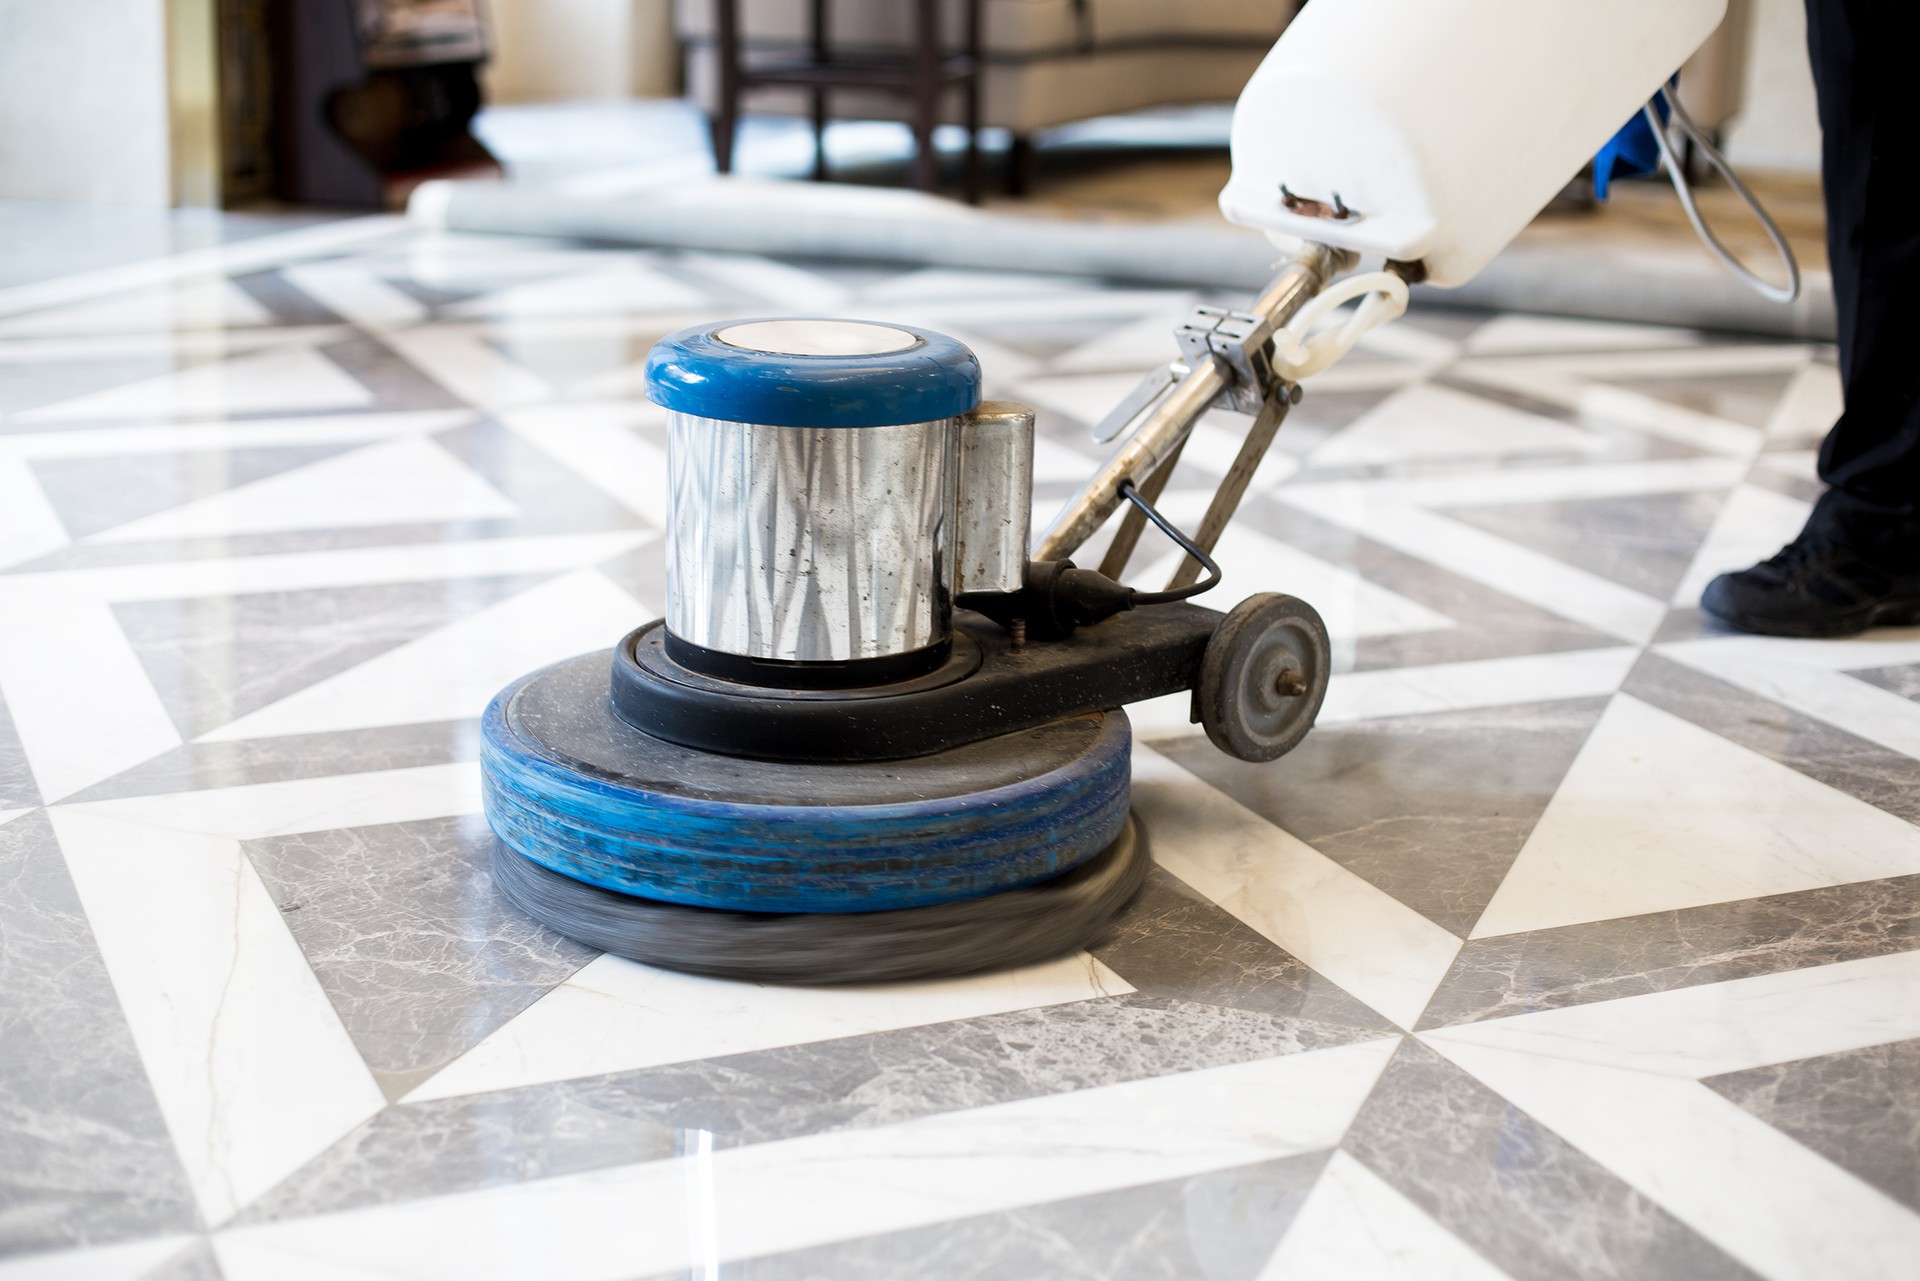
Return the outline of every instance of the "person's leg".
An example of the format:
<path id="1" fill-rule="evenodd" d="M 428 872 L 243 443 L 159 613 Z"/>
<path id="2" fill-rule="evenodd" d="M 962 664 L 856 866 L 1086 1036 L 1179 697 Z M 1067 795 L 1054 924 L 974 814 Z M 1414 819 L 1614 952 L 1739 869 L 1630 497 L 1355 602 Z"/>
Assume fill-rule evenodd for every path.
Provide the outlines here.
<path id="1" fill-rule="evenodd" d="M 1836 305 L 1844 410 L 1820 450 L 1820 475 L 1829 486 L 1799 538 L 1767 563 L 1714 580 L 1702 597 L 1706 611 L 1747 630 L 1796 635 L 1843 635 L 1880 623 L 1920 622 L 1920 317 L 1920 205 L 1906 196 L 1920 133 L 1920 86 L 1903 59 L 1920 29 L 1920 7 L 1907 0 L 1806 0 L 1809 43 L 1823 138 L 1823 183 L 1827 206 L 1829 255 Z"/>

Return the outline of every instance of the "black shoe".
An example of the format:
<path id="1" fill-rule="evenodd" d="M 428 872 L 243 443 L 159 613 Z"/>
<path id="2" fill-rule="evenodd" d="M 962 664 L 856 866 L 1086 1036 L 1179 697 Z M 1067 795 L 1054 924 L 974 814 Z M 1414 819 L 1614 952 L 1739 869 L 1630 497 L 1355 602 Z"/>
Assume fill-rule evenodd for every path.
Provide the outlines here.
<path id="1" fill-rule="evenodd" d="M 1862 531 L 1834 518 L 1833 505 L 1823 500 L 1799 536 L 1774 556 L 1746 570 L 1721 574 L 1702 593 L 1702 610 L 1739 630 L 1776 636 L 1825 637 L 1851 635 L 1875 626 L 1920 624 L 1920 566 L 1913 565 L 1913 555 L 1888 551 L 1884 530 Z"/>

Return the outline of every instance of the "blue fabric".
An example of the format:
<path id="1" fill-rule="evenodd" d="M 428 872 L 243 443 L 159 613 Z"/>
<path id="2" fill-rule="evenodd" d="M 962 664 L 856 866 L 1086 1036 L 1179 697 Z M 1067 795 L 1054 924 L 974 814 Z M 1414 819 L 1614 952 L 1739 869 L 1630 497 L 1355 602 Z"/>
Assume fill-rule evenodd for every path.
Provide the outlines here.
<path id="1" fill-rule="evenodd" d="M 982 375 L 977 357 L 959 341 L 935 332 L 889 322 L 888 327 L 914 334 L 920 341 L 905 350 L 873 355 L 841 356 L 776 355 L 733 347 L 714 338 L 716 331 L 752 321 L 730 321 L 689 327 L 661 339 L 650 351 L 644 370 L 648 395 L 656 404 L 681 413 L 729 421 L 793 427 L 858 428 L 933 421 L 969 412 L 981 402 Z"/>
<path id="2" fill-rule="evenodd" d="M 1608 197 L 1612 178 L 1616 176 L 1635 176 L 1655 172 L 1660 166 L 1660 154 L 1655 136 L 1643 113 L 1636 112 L 1597 153 L 1593 163 L 1593 185 L 1595 198 L 1604 202 Z M 1656 98 L 1656 110 L 1663 122 L 1669 114 L 1665 98 Z"/>

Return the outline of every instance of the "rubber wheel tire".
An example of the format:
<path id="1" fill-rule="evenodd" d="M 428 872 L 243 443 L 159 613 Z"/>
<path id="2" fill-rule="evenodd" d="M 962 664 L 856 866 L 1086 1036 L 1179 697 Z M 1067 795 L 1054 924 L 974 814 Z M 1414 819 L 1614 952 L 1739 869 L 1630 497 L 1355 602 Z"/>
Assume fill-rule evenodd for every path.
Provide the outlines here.
<path id="1" fill-rule="evenodd" d="M 1265 592 L 1242 601 L 1218 625 L 1204 652 L 1196 692 L 1201 726 L 1215 746 L 1239 759 L 1255 763 L 1275 760 L 1297 746 L 1311 729 L 1324 700 L 1330 677 L 1332 644 L 1323 620 L 1309 604 L 1289 595 Z"/>

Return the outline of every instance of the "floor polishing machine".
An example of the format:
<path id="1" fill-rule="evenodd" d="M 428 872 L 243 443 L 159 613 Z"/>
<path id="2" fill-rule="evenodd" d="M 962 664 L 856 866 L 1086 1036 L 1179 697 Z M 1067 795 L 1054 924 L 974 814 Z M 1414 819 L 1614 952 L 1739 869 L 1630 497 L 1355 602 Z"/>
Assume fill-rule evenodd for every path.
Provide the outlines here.
<path id="1" fill-rule="evenodd" d="M 668 411 L 667 614 L 598 652 L 535 671 L 503 690 L 485 713 L 482 764 L 497 887 L 524 912 L 583 943 L 652 964 L 741 979 L 817 983 L 926 977 L 1035 962 L 1093 942 L 1143 884 L 1150 854 L 1130 807 L 1130 702 L 1181 693 L 1212 743 L 1244 761 L 1274 761 L 1308 734 L 1329 685 L 1328 630 L 1306 601 L 1262 591 L 1221 612 L 1192 602 L 1222 580 L 1211 554 L 1305 379 L 1404 308 L 1410 281 L 1461 282 L 1510 240 L 1716 26 L 1724 0 L 1623 0 L 1607 6 L 1540 5 L 1537 0 L 1329 0 L 1305 8 L 1250 82 L 1236 110 L 1226 215 L 1269 234 L 1287 255 L 1271 285 L 1245 311 L 1199 307 L 1176 329 L 1177 357 L 1148 376 L 1095 430 L 1114 452 L 1030 546 L 1034 414 L 1016 403 L 983 400 L 979 362 L 954 338 L 904 324 L 786 317 L 694 326 L 660 341 L 646 363 L 649 396 Z M 1183 532 L 1155 507 L 1201 415 L 1220 407 L 1242 412 L 1245 434 L 1197 527 Z M 1127 563 L 1150 524 L 1185 553 L 1171 580 L 1149 591 L 1125 584 Z M 1071 559 L 1118 515 L 1097 567 Z M 1684 117 L 1654 114 L 1663 143 Z"/>

